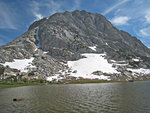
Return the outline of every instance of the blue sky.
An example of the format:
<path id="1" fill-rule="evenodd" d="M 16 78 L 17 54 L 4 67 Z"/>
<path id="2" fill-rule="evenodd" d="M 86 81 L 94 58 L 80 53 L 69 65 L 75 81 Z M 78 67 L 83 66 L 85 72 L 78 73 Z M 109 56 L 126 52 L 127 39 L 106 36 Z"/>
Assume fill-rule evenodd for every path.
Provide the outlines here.
<path id="1" fill-rule="evenodd" d="M 77 9 L 80 10 L 85 10 L 89 12 L 102 14 L 110 21 L 111 21 L 114 26 L 121 30 L 128 32 L 133 36 L 135 36 L 143 42 L 146 46 L 150 48 L 150 0 L 0 0 L 0 45 L 3 45 L 7 43 L 27 31 L 28 28 L 31 23 L 44 17 L 48 17 L 56 12 L 73 11 Z"/>

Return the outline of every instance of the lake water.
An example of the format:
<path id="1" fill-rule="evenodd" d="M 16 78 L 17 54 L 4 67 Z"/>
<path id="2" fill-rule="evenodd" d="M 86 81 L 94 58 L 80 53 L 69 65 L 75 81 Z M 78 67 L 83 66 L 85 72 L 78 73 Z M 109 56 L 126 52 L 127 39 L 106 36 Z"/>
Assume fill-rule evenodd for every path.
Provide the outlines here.
<path id="1" fill-rule="evenodd" d="M 14 88 L 4 89 L 0 90 L 0 113 L 104 113 L 150 113 L 150 81 L 145 81 L 141 82 L 137 82 L 129 83 L 131 82 L 121 83 L 110 83 L 88 84 L 77 84 L 59 85 L 37 86 L 29 86 Z M 15 98 L 24 98 L 24 100 L 23 101 L 19 101 L 13 102 L 12 99 Z"/>

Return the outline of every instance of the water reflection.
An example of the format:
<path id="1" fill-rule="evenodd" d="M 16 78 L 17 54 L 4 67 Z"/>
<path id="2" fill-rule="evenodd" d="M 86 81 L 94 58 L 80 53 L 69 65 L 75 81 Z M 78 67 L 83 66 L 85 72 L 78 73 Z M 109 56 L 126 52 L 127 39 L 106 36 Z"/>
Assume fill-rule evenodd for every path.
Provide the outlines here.
<path id="1" fill-rule="evenodd" d="M 93 112 L 97 113 L 104 112 L 108 112 L 113 113 L 120 112 L 126 113 L 149 112 L 150 110 L 150 106 L 149 108 L 150 102 L 150 92 L 149 85 L 150 87 L 150 82 L 136 82 L 132 83 L 112 83 L 90 84 L 84 84 L 64 85 L 60 85 L 38 86 L 33 86 L 14 88 L 0 90 L 0 109 L 2 113 L 8 113 L 12 112 L 19 113 L 34 113 L 53 112 L 57 113 L 64 112 L 80 113 Z M 15 97 L 19 97 L 24 98 L 26 99 L 24 101 L 14 102 L 11 100 Z"/>

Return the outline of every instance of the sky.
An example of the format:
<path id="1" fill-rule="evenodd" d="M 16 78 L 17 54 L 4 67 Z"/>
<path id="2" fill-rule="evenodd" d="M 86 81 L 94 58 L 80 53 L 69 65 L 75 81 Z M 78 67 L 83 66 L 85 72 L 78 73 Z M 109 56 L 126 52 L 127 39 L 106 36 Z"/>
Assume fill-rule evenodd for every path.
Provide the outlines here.
<path id="1" fill-rule="evenodd" d="M 78 10 L 85 10 L 89 12 L 102 14 L 103 15 L 117 28 L 120 30 L 123 30 L 129 33 L 133 36 L 135 36 L 140 40 L 148 47 L 150 48 L 150 0 L 0 0 L 0 45 L 3 45 L 9 42 L 17 37 L 21 35 L 28 30 L 28 27 L 35 21 L 40 19 L 44 17 L 48 17 L 57 12 L 71 11 Z"/>

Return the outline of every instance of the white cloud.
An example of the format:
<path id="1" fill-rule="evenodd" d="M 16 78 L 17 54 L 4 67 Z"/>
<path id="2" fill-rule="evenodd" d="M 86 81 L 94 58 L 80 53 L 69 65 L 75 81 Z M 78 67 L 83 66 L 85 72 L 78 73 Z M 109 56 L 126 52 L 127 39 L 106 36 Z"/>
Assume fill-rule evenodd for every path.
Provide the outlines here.
<path id="1" fill-rule="evenodd" d="M 117 16 L 119 17 L 115 17 L 110 21 L 115 25 L 127 25 L 129 23 L 127 23 L 129 19 L 129 17 L 125 16 Z"/>
<path id="2" fill-rule="evenodd" d="M 146 22 L 150 23 L 150 9 L 149 9 L 144 13 L 146 13 L 145 16 Z"/>
<path id="3" fill-rule="evenodd" d="M 61 4 L 60 4 L 56 2 L 53 1 L 55 0 L 46 0 L 44 1 L 39 1 L 41 2 L 37 1 L 39 2 L 35 1 L 32 1 L 31 5 L 30 3 L 31 9 L 31 11 L 36 18 L 36 20 L 42 19 L 43 17 L 48 15 L 44 15 L 43 14 L 44 11 L 41 9 L 44 8 L 46 13 L 49 14 L 48 16 L 51 15 L 59 11 L 60 11 L 61 8 L 60 7 Z"/>
<path id="4" fill-rule="evenodd" d="M 109 13 L 120 6 L 129 1 L 130 0 L 119 0 L 117 3 L 110 7 L 101 14 L 105 15 Z"/>
<path id="5" fill-rule="evenodd" d="M 6 3 L 0 2 L 0 16 L 1 14 L 0 19 L 0 29 L 17 29 L 14 20 L 15 22 L 15 15 L 12 8 L 5 4 Z"/>
<path id="6" fill-rule="evenodd" d="M 40 14 L 35 14 L 36 18 L 38 19 L 42 19 L 44 17 Z"/>
<path id="7" fill-rule="evenodd" d="M 34 1 L 30 4 L 31 8 L 31 11 L 36 18 L 36 20 L 38 20 L 42 18 L 43 18 L 42 14 L 39 13 L 40 7 L 39 8 L 40 4 L 38 2 Z"/>
<path id="8" fill-rule="evenodd" d="M 145 17 L 147 22 L 150 22 L 150 15 L 146 15 Z"/>
<path id="9" fill-rule="evenodd" d="M 68 10 L 68 11 L 72 11 L 78 9 L 80 6 L 80 0 L 74 0 L 73 3 L 73 7 L 70 5 L 69 7 L 66 1 L 62 1 L 48 0 L 38 1 L 38 2 L 35 0 L 31 2 L 30 5 L 30 9 L 32 13 L 36 18 L 36 20 L 38 20 L 44 17 L 49 16 L 57 12 L 60 12 Z"/>
<path id="10" fill-rule="evenodd" d="M 148 28 L 144 28 L 140 30 L 140 35 L 144 37 L 149 37 L 150 35 L 150 27 L 146 27 Z"/>

